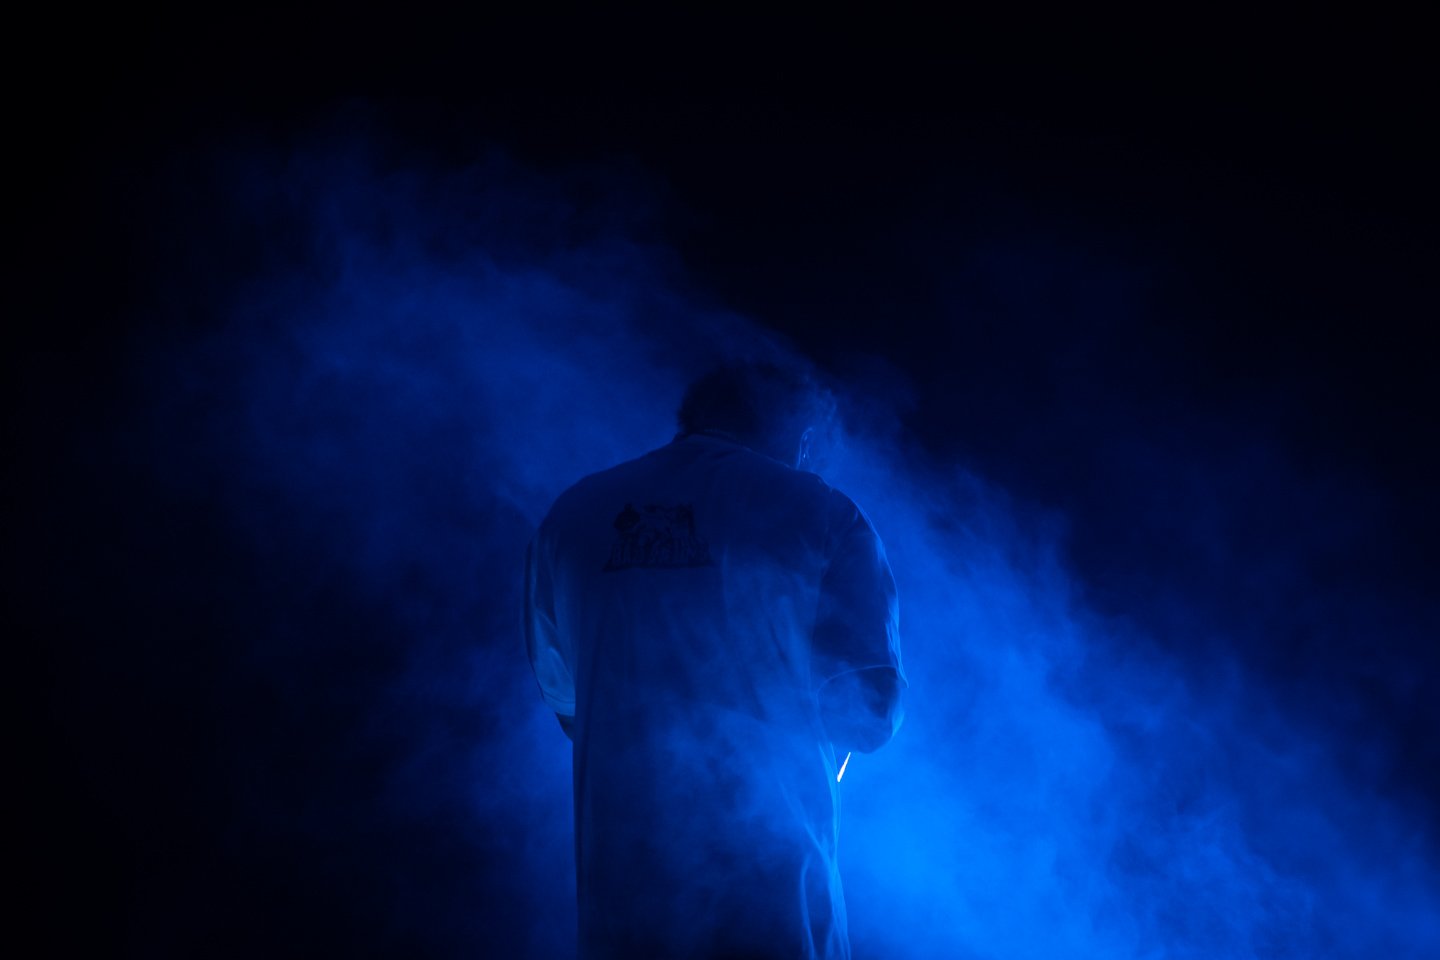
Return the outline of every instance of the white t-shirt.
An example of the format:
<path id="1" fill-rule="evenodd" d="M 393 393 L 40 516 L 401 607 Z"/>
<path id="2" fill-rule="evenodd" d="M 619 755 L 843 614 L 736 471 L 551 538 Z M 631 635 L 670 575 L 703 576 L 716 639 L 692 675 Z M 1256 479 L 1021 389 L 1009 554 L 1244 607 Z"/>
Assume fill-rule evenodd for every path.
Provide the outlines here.
<path id="1" fill-rule="evenodd" d="M 693 434 L 627 463 L 586 478 L 561 495 L 542 524 L 527 558 L 526 647 L 545 702 L 560 715 L 574 718 L 574 776 L 581 957 L 704 956 L 759 949 L 755 956 L 846 958 L 849 954 L 844 905 L 835 859 L 839 806 L 836 757 L 820 718 L 816 691 L 828 680 L 848 671 L 880 667 L 901 671 L 895 587 L 882 546 L 866 516 L 848 498 L 819 479 L 722 438 Z"/>

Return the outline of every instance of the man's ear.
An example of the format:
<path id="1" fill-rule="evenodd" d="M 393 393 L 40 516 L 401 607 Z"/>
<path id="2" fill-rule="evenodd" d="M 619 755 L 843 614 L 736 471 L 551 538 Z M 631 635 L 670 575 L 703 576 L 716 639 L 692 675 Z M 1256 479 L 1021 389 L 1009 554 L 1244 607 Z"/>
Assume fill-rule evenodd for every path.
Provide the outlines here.
<path id="1" fill-rule="evenodd" d="M 799 443 L 797 455 L 797 468 L 802 469 L 806 468 L 811 463 L 811 448 L 814 432 L 813 428 L 807 428 L 802 434 Z"/>

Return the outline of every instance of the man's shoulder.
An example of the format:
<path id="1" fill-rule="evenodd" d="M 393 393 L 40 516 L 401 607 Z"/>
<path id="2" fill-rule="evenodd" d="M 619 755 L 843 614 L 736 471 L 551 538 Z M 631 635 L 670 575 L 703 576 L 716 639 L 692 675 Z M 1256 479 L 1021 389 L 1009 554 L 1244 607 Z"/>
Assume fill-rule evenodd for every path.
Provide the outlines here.
<path id="1" fill-rule="evenodd" d="M 563 491 L 556 500 L 557 504 L 566 500 L 582 498 L 589 494 L 628 483 L 641 476 L 663 472 L 662 457 L 671 445 L 665 445 L 600 470 L 584 475 Z"/>
<path id="2" fill-rule="evenodd" d="M 656 458 L 668 447 L 662 446 L 630 459 L 583 476 L 561 492 L 555 499 L 541 526 L 552 525 L 565 516 L 585 511 L 588 506 L 597 501 L 610 499 L 615 491 L 622 490 L 642 477 L 659 474 L 663 472 Z"/>
<path id="3" fill-rule="evenodd" d="M 560 519 L 581 509 L 587 504 L 604 497 L 605 492 L 622 484 L 625 476 L 630 472 L 627 468 L 636 461 L 632 460 L 586 475 L 562 491 L 553 502 L 541 526 L 552 525 Z"/>
<path id="4" fill-rule="evenodd" d="M 545 519 L 547 524 L 563 523 L 567 517 L 591 515 L 596 504 L 609 505 L 640 490 L 666 486 L 688 472 L 696 470 L 733 483 L 738 495 L 753 495 L 762 490 L 766 499 L 789 504 L 815 517 L 822 513 L 831 525 L 846 526 L 865 515 L 848 495 L 832 486 L 817 474 L 797 469 L 741 445 L 704 438 L 676 440 L 631 459 L 582 477 L 558 496 Z"/>

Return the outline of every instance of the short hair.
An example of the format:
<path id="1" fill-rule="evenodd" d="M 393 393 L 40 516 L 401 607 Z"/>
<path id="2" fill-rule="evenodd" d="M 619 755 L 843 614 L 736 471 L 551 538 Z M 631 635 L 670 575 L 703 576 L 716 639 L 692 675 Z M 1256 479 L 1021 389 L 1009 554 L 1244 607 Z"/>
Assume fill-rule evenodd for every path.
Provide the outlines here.
<path id="1" fill-rule="evenodd" d="M 835 398 L 810 370 L 798 363 L 741 361 L 720 364 L 689 384 L 677 412 L 677 424 L 681 434 L 712 432 L 728 435 L 767 454 L 786 460 L 806 429 L 812 431 L 811 447 L 820 452 L 832 446 L 837 432 Z"/>

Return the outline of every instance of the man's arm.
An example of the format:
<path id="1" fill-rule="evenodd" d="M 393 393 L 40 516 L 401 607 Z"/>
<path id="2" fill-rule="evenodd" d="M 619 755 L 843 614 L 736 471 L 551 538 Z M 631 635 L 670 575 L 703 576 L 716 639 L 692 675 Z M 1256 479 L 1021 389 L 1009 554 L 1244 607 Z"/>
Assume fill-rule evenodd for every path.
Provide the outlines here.
<path id="1" fill-rule="evenodd" d="M 871 752 L 887 744 L 903 721 L 902 692 L 907 684 L 900 664 L 898 606 L 894 580 L 882 545 L 867 517 L 844 495 L 832 491 L 834 515 L 830 559 L 822 581 L 814 635 L 814 669 L 821 686 L 817 692 L 821 715 L 833 744 L 846 751 Z"/>
<path id="2" fill-rule="evenodd" d="M 556 621 L 554 587 L 542 555 L 541 538 L 537 536 L 527 551 L 525 569 L 524 616 L 525 638 L 528 658 L 544 699 L 560 720 L 562 730 L 573 740 L 575 693 L 568 648 Z"/>

